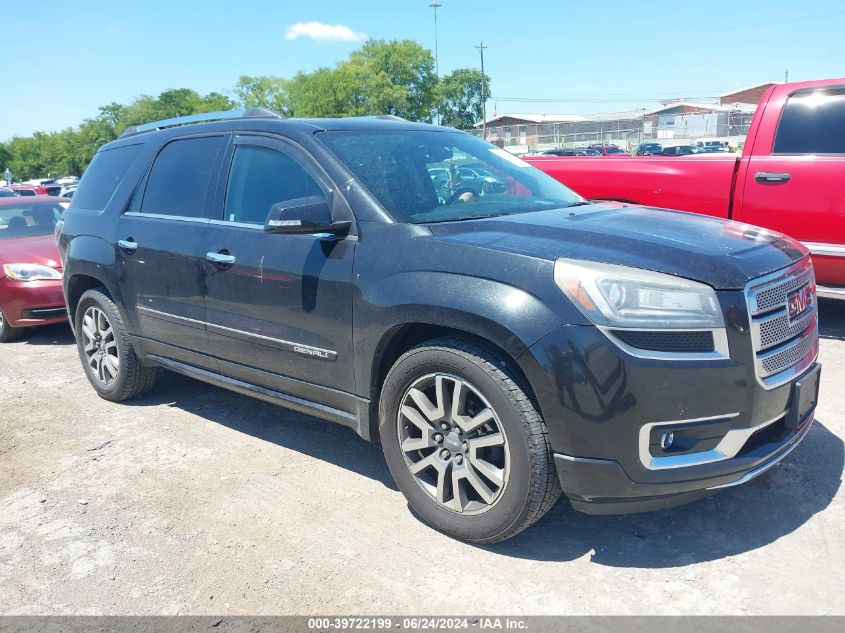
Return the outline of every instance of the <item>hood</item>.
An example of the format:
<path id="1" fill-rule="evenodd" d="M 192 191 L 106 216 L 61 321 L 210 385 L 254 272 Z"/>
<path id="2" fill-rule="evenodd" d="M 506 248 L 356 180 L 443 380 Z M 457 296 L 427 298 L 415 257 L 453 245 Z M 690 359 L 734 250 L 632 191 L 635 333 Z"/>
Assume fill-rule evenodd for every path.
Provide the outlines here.
<path id="1" fill-rule="evenodd" d="M 0 240 L 0 265 L 11 263 L 28 263 L 44 265 L 61 270 L 62 266 L 58 249 L 53 234 L 46 235 L 14 238 Z"/>
<path id="2" fill-rule="evenodd" d="M 807 255 L 808 251 L 802 244 L 781 234 L 750 225 L 687 213 L 616 203 L 597 203 L 584 206 L 473 220 L 430 224 L 431 231 L 440 239 L 459 242 L 551 260 L 564 257 L 631 266 L 670 274 L 706 283 L 717 289 L 742 289 L 749 280 L 783 268 Z"/>

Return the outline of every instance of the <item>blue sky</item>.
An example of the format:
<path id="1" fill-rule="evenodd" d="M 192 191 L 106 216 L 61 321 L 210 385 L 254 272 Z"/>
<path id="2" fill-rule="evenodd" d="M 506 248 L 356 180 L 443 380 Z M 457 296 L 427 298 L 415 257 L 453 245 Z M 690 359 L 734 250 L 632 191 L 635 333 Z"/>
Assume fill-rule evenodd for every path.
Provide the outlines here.
<path id="1" fill-rule="evenodd" d="M 782 80 L 787 69 L 791 81 L 845 75 L 845 7 L 840 0 L 742 2 L 673 0 L 572 2 L 563 0 L 438 0 L 439 56 L 441 74 L 460 66 L 478 66 L 477 43 L 484 39 L 486 70 L 491 77 L 493 95 L 487 111 L 577 113 L 657 106 L 657 100 L 681 95 L 702 98 L 769 80 Z M 337 62 L 361 44 L 355 37 L 411 38 L 434 50 L 433 12 L 427 0 L 347 0 L 204 1 L 154 0 L 127 2 L 0 0 L 0 28 L 7 81 L 0 80 L 0 140 L 41 130 L 57 130 L 96 115 L 99 105 L 186 86 L 202 93 L 230 90 L 241 74 L 273 74 L 283 76 Z M 314 28 L 297 26 L 298 37 L 285 39 L 291 25 L 311 22 L 349 27 L 327 33 L 347 39 L 312 39 Z M 564 100 L 522 102 L 506 101 L 513 97 Z"/>

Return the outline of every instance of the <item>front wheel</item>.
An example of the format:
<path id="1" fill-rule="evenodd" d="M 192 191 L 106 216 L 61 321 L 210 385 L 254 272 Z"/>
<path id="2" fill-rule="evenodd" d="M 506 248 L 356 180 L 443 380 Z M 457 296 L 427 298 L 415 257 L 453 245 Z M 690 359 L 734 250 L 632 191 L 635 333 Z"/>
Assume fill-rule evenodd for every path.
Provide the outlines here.
<path id="1" fill-rule="evenodd" d="M 22 328 L 13 327 L 5 317 L 1 309 L 0 312 L 0 343 L 9 342 L 20 336 L 24 329 Z"/>
<path id="2" fill-rule="evenodd" d="M 528 397 L 504 362 L 491 352 L 466 341 L 450 338 L 428 342 L 405 353 L 387 374 L 380 403 L 380 436 L 388 467 L 413 509 L 430 525 L 451 536 L 471 542 L 492 543 L 512 537 L 540 518 L 561 495 L 545 424 Z"/>

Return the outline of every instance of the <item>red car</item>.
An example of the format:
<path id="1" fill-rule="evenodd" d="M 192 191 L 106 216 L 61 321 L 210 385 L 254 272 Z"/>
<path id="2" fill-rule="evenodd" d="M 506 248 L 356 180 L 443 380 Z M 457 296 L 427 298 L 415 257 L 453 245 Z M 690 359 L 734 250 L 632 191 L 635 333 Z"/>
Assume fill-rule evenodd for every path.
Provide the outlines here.
<path id="1" fill-rule="evenodd" d="M 62 266 L 54 235 L 55 226 L 63 211 L 61 204 L 65 199 L 48 197 L 11 197 L 0 199 L 0 343 L 12 340 L 22 332 L 22 328 L 63 322 L 67 320 L 62 289 Z"/>
<path id="2" fill-rule="evenodd" d="M 530 156 L 529 162 L 590 199 L 612 200 L 700 213 L 726 218 L 784 233 L 802 241 L 812 254 L 818 286 L 818 296 L 845 299 L 845 115 L 845 78 L 773 85 L 763 96 L 751 123 L 741 158 L 724 152 L 672 158 L 657 156 L 615 161 Z"/>
<path id="3" fill-rule="evenodd" d="M 614 144 L 594 144 L 589 146 L 585 149 L 597 151 L 601 156 L 629 156 L 629 154 L 622 148 Z"/>

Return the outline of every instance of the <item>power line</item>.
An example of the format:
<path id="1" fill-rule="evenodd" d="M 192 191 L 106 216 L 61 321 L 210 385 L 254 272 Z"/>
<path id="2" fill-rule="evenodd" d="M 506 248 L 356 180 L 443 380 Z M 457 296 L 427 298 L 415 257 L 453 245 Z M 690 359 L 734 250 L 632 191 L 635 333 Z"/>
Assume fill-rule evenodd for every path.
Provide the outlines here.
<path id="1" fill-rule="evenodd" d="M 699 62 L 687 63 L 680 61 L 670 64 L 655 65 L 644 62 L 635 65 L 625 66 L 576 66 L 566 68 L 566 73 L 584 72 L 591 73 L 601 71 L 619 71 L 623 70 L 630 75 L 628 71 L 648 74 L 655 70 L 682 69 L 693 67 L 704 67 L 747 64 L 752 63 L 764 63 L 768 65 L 779 64 L 785 61 L 789 62 L 827 58 L 845 55 L 845 49 L 825 54 L 802 56 L 792 56 L 785 60 L 768 57 L 749 58 L 741 59 L 733 58 L 719 61 Z"/>

